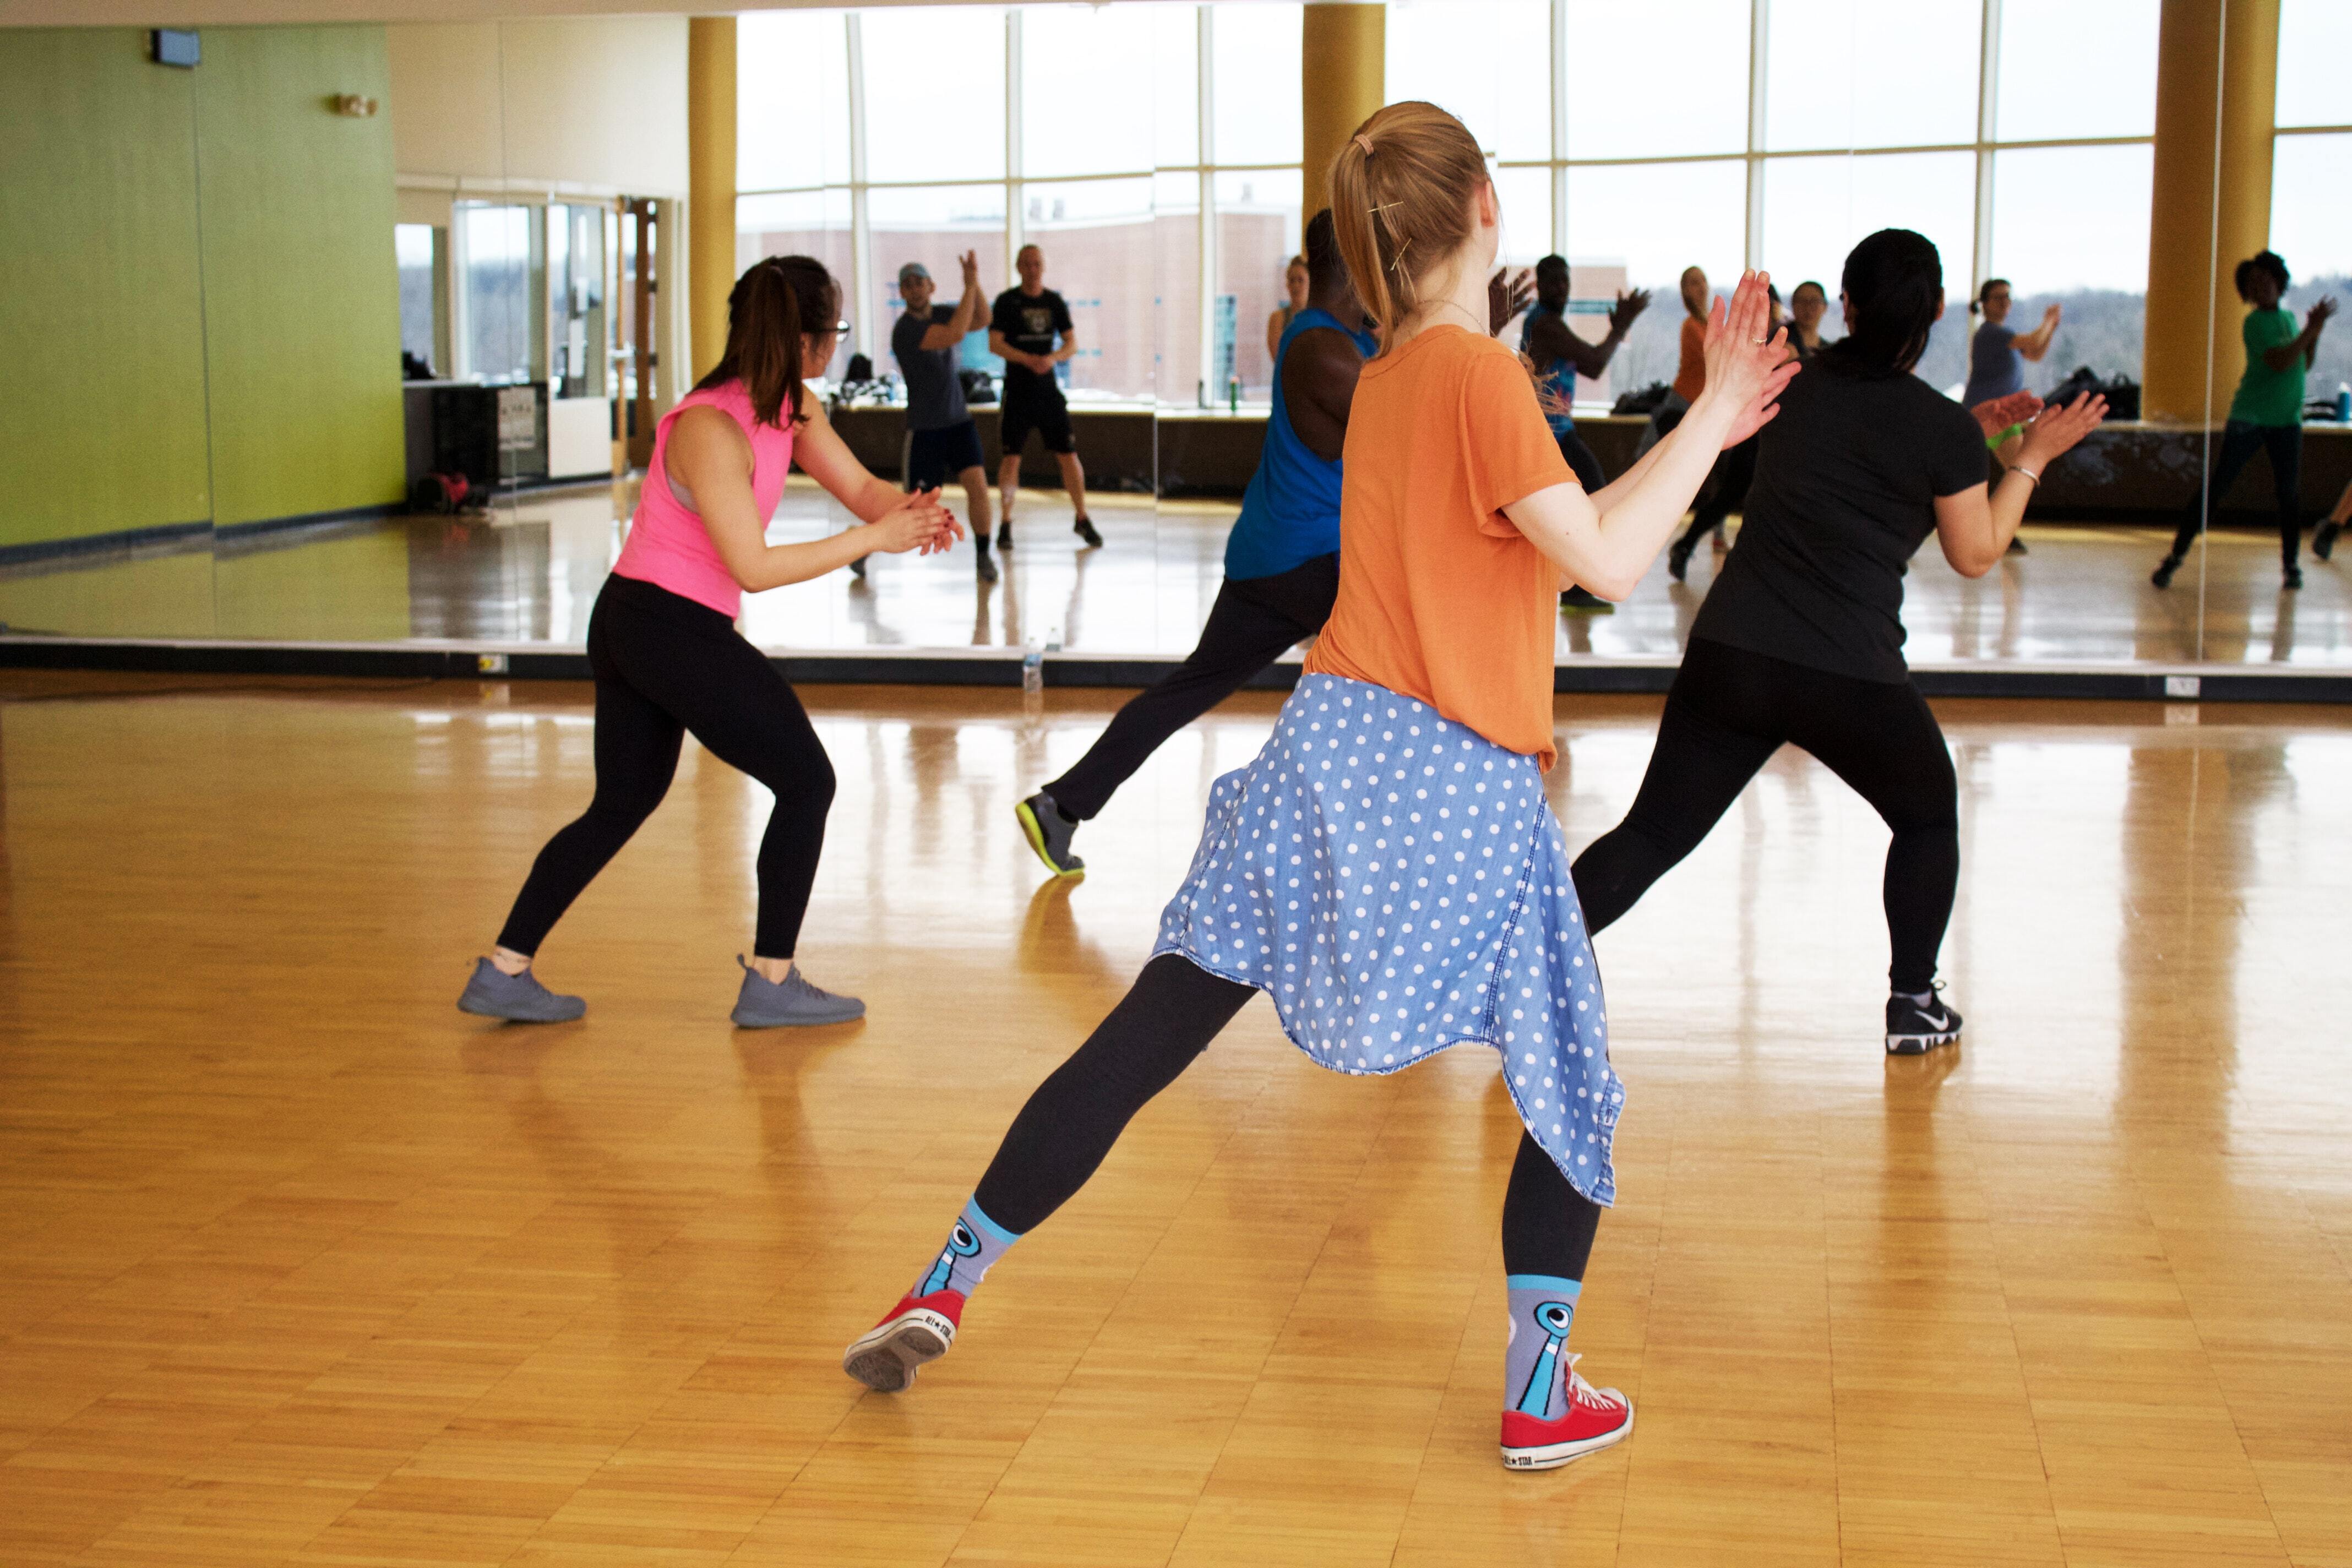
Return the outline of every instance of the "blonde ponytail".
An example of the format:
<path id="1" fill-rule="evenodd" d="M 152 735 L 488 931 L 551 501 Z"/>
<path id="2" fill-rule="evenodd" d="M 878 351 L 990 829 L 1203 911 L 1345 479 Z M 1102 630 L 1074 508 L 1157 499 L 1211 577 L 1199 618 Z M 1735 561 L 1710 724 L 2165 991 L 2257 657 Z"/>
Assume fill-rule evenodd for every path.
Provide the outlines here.
<path id="1" fill-rule="evenodd" d="M 1387 105 L 1370 117 L 1340 149 L 1329 170 L 1328 184 L 1338 243 L 1358 299 L 1381 335 L 1383 353 L 1403 318 L 1417 307 L 1426 273 L 1458 247 L 1472 231 L 1472 200 L 1488 176 L 1476 141 L 1454 116 L 1427 101 L 1406 101 Z"/>

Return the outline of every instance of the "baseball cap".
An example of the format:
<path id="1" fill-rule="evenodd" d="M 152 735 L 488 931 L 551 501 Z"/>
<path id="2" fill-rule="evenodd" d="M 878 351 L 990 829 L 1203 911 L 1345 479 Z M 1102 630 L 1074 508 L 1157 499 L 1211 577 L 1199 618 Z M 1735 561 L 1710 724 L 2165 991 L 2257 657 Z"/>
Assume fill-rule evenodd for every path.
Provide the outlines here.
<path id="1" fill-rule="evenodd" d="M 918 261 L 911 261 L 900 267 L 898 277 L 902 287 L 906 281 L 912 278 L 919 278 L 929 281 L 931 276 L 925 265 Z"/>

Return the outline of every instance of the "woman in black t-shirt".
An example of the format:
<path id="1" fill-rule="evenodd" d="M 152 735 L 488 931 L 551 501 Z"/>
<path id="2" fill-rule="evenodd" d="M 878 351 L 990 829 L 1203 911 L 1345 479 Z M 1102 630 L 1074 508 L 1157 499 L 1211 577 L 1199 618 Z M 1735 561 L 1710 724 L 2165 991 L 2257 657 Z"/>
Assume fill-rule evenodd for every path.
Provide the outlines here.
<path id="1" fill-rule="evenodd" d="M 1889 1052 L 1914 1055 L 1958 1037 L 1960 1017 L 1935 997 L 1937 956 L 1953 902 L 1958 863 L 1955 776 L 1942 734 L 1902 658 L 1902 579 L 1908 561 L 1931 531 L 1962 575 L 1979 577 L 2002 558 L 2044 468 L 2098 425 L 2105 405 L 2095 395 L 2042 413 L 2003 457 L 2013 465 L 1995 490 L 1987 487 L 1985 434 L 1970 415 L 1911 374 L 1944 307 L 1941 261 L 1932 243 L 1910 230 L 1887 229 L 1865 238 L 1846 259 L 1842 286 L 1849 335 L 1811 360 L 1781 396 L 1779 416 L 1763 429 L 1742 531 L 1697 618 L 1667 702 L 1650 766 L 1627 819 L 1580 855 L 1572 872 L 1590 931 L 1597 933 L 1625 912 L 1652 883 L 1697 845 L 1773 752 L 1785 742 L 1809 751 L 1860 793 L 1893 828 L 1884 888 L 1893 952 L 1885 1041 Z"/>

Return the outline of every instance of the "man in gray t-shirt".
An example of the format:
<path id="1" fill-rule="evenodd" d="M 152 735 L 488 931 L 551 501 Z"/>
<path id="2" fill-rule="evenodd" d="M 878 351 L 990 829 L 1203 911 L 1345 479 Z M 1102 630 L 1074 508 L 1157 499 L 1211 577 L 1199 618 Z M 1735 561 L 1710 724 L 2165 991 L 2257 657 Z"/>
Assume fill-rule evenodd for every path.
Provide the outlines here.
<path id="1" fill-rule="evenodd" d="M 916 490 L 939 488 L 952 474 L 964 490 L 976 552 L 976 574 L 982 583 L 993 583 L 999 574 L 990 553 L 991 507 L 986 470 L 975 424 L 968 410 L 960 376 L 960 344 L 981 322 L 985 304 L 979 282 L 976 252 L 966 252 L 960 259 L 964 282 L 961 300 L 954 309 L 933 304 L 935 284 L 920 262 L 908 262 L 898 272 L 898 288 L 907 309 L 892 330 L 892 348 L 907 387 L 908 463 L 905 481 Z"/>

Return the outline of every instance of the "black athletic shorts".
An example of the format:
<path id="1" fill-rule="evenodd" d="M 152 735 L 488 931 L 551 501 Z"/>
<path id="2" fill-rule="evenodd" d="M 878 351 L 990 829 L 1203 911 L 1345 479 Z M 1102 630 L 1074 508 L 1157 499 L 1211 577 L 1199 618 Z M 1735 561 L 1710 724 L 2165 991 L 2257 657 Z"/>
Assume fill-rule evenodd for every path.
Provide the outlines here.
<path id="1" fill-rule="evenodd" d="M 1077 449 L 1066 404 L 1057 392 L 1048 397 L 1031 395 L 1007 397 L 1001 413 L 1001 447 L 1003 457 L 1017 457 L 1023 452 L 1032 431 L 1037 432 L 1048 452 L 1073 455 Z"/>
<path id="2" fill-rule="evenodd" d="M 940 429 L 910 431 L 908 483 L 909 489 L 938 489 L 970 468 L 986 468 L 975 421 L 969 419 Z"/>

